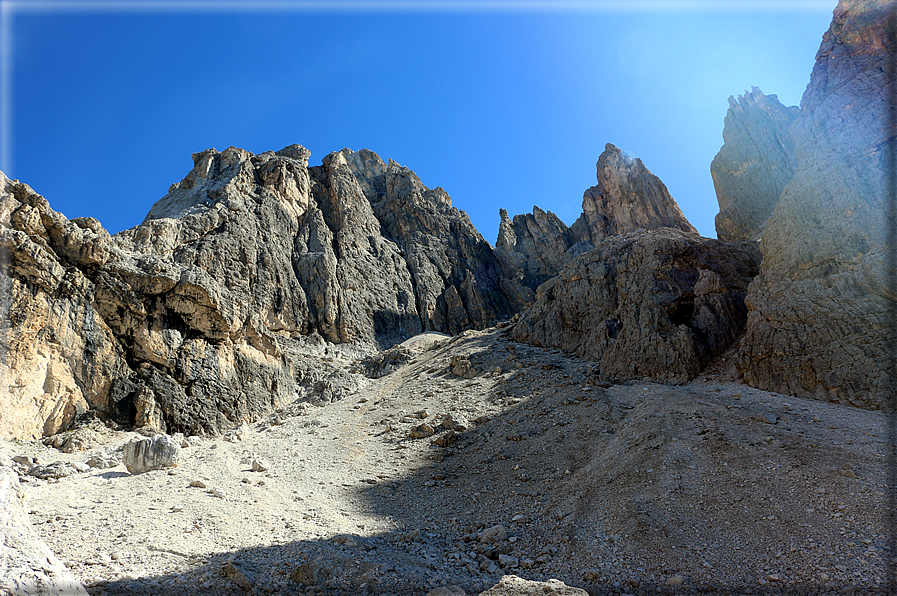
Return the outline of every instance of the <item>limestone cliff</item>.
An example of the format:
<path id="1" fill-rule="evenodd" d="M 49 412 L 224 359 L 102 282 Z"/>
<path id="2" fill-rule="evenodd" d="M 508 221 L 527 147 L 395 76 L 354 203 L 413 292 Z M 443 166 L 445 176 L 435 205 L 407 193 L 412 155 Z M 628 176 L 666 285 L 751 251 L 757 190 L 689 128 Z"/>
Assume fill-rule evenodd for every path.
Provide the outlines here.
<path id="1" fill-rule="evenodd" d="M 527 302 L 533 299 L 533 292 L 539 285 L 555 275 L 576 256 L 589 250 L 608 237 L 644 230 L 672 228 L 691 233 L 698 233 L 686 219 L 662 182 L 646 168 L 640 159 L 631 157 L 608 142 L 596 165 L 596 176 L 598 184 L 585 191 L 582 203 L 583 213 L 570 228 L 552 213 L 534 207 L 532 214 L 515 215 L 512 222 L 505 212 L 501 212 L 501 225 L 495 253 L 502 263 L 510 280 L 517 282 L 519 299 Z"/>
<path id="2" fill-rule="evenodd" d="M 887 245 L 886 231 L 887 115 L 888 97 L 897 82 L 888 73 L 888 54 L 897 51 L 886 41 L 886 16 L 894 2 L 871 0 L 840 0 L 831 25 L 823 38 L 809 84 L 801 101 L 800 114 L 790 128 L 798 160 L 794 176 L 785 187 L 768 222 L 761 243 L 763 258 L 761 273 L 751 284 L 747 299 L 750 310 L 746 333 L 739 350 L 739 367 L 747 383 L 765 389 L 867 407 L 883 407 L 890 360 L 885 346 L 896 330 L 889 328 L 887 311 L 896 297 L 886 283 L 885 254 L 896 247 Z"/>
<path id="3" fill-rule="evenodd" d="M 317 167 L 308 167 L 309 151 L 297 145 L 257 155 L 236 148 L 195 153 L 193 170 L 153 206 L 143 224 L 112 237 L 92 218 L 69 221 L 26 185 L 0 177 L 0 240 L 5 261 L 0 281 L 5 310 L 0 435 L 27 438 L 56 433 L 89 409 L 118 424 L 154 427 L 167 432 L 217 433 L 312 391 L 332 400 L 356 383 L 344 368 L 332 363 L 333 353 L 364 354 L 388 347 L 426 329 L 454 333 L 469 327 L 484 327 L 514 314 L 514 304 L 501 290 L 502 270 L 491 249 L 441 188 L 428 190 L 411 171 L 368 151 L 332 153 Z"/>
<path id="4" fill-rule="evenodd" d="M 598 362 L 597 371 L 604 380 L 615 382 L 636 379 L 647 379 L 670 383 L 682 383 L 696 377 L 711 359 L 726 350 L 742 332 L 747 314 L 744 299 L 748 284 L 759 267 L 759 253 L 755 242 L 725 242 L 674 229 L 667 228 L 604 238 L 594 249 L 576 258 L 555 277 L 539 287 L 535 304 L 523 313 L 513 332 L 513 338 L 540 346 L 552 346 Z"/>
<path id="5" fill-rule="evenodd" d="M 789 129 L 799 113 L 799 108 L 782 106 L 775 95 L 765 95 L 755 86 L 750 93 L 739 95 L 737 100 L 730 96 L 723 132 L 724 144 L 713 160 L 710 168 L 720 209 L 715 221 L 718 238 L 724 240 L 759 240 L 785 186 L 793 177 L 797 164 L 797 157 Z"/>

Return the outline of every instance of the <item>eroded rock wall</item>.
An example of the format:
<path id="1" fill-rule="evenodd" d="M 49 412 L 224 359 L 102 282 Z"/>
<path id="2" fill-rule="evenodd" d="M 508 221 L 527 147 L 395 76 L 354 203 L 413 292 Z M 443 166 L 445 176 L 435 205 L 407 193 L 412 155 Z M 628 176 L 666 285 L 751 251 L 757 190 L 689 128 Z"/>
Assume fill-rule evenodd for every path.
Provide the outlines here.
<path id="1" fill-rule="evenodd" d="M 387 348 L 427 329 L 454 333 L 470 327 L 484 327 L 511 316 L 516 308 L 501 289 L 502 270 L 490 247 L 441 188 L 427 189 L 413 172 L 368 152 L 338 151 L 326 157 L 321 166 L 308 168 L 309 151 L 297 145 L 256 155 L 237 148 L 194 154 L 194 168 L 152 207 L 143 224 L 112 237 L 92 218 L 69 221 L 26 185 L 1 178 L 0 236 L 5 262 L 0 280 L 5 302 L 0 431 L 5 437 L 30 438 L 57 433 L 88 409 L 120 424 L 152 427 L 164 432 L 216 433 L 258 417 L 312 389 L 332 400 L 353 384 L 350 374 L 331 362 L 332 351 L 356 356 Z"/>
<path id="2" fill-rule="evenodd" d="M 710 360 L 727 349 L 743 331 L 747 315 L 744 299 L 749 282 L 759 268 L 759 252 L 755 242 L 725 242 L 669 228 L 607 237 L 592 250 L 578 257 L 565 267 L 558 276 L 540 286 L 534 305 L 525 311 L 513 331 L 514 338 L 534 345 L 556 347 L 575 355 L 597 361 L 599 375 L 609 382 L 644 379 L 668 383 L 683 383 L 697 376 Z"/>
<path id="3" fill-rule="evenodd" d="M 797 166 L 797 155 L 789 129 L 801 110 L 795 106 L 785 107 L 775 95 L 765 95 L 755 86 L 751 92 L 738 96 L 737 100 L 730 96 L 723 132 L 724 144 L 709 166 L 721 212 L 715 218 L 717 237 L 722 240 L 759 240 L 784 188 L 793 176 Z"/>
<path id="4" fill-rule="evenodd" d="M 557 273 L 577 256 L 591 249 L 605 238 L 645 230 L 671 228 L 693 233 L 698 233 L 687 220 L 661 180 L 651 173 L 638 158 L 633 158 L 608 142 L 596 165 L 596 176 L 598 184 L 586 190 L 583 197 L 581 215 L 569 229 L 558 217 L 535 206 L 531 214 L 515 215 L 512 221 L 502 209 L 500 229 L 495 251 L 505 270 L 509 286 L 515 287 L 507 292 L 518 296 L 520 301 L 531 302 L 536 288 Z"/>
<path id="5" fill-rule="evenodd" d="M 801 102 L 800 115 L 790 128 L 798 159 L 797 169 L 781 195 L 762 237 L 763 269 L 751 286 L 747 298 L 750 309 L 746 333 L 740 347 L 738 365 L 747 383 L 763 389 L 866 407 L 883 407 L 890 359 L 885 346 L 896 330 L 890 329 L 887 312 L 896 297 L 886 283 L 885 256 L 888 249 L 886 236 L 887 100 L 895 83 L 887 67 L 889 49 L 885 30 L 887 12 L 894 2 L 867 0 L 840 0 L 831 25 L 824 36 L 809 83 Z"/>

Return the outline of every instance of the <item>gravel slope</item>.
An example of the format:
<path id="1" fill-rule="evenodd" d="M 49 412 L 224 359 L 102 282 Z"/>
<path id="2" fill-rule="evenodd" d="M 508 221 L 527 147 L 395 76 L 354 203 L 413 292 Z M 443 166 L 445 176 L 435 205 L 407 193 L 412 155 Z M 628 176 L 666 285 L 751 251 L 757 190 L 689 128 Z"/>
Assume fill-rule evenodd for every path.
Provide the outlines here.
<path id="1" fill-rule="evenodd" d="M 187 438 L 178 467 L 130 476 L 123 466 L 93 468 L 49 482 L 26 475 L 28 465 L 19 465 L 34 528 L 92 594 L 310 594 L 425 594 L 436 587 L 458 585 L 469 595 L 491 587 L 506 573 L 541 582 L 553 577 L 595 593 L 770 593 L 883 592 L 885 565 L 884 487 L 885 421 L 884 414 L 761 391 L 711 375 L 678 387 L 642 383 L 599 387 L 590 363 L 507 339 L 507 326 L 448 338 L 432 334 L 412 339 L 390 363 L 394 371 L 359 383 L 360 388 L 343 400 L 322 406 L 296 402 L 261 421 L 217 438 Z M 37 443 L 7 443 L 6 448 L 44 464 L 56 461 L 85 463 L 92 456 L 114 456 L 135 434 L 94 427 L 77 431 L 87 449 L 68 454 Z M 441 426 L 447 413 L 466 431 Z M 268 470 L 252 472 L 254 459 Z"/>

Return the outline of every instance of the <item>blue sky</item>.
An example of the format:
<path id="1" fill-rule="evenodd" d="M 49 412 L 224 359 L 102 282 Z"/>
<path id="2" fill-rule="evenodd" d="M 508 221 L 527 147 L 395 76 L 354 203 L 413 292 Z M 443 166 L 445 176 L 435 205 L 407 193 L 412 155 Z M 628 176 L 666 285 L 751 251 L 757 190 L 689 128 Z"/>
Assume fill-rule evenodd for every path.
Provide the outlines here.
<path id="1" fill-rule="evenodd" d="M 5 109 L 2 167 L 7 175 L 25 181 L 68 217 L 95 216 L 112 234 L 140 223 L 152 204 L 192 168 L 191 152 L 234 145 L 258 153 L 298 142 L 312 150 L 311 166 L 333 150 L 368 148 L 414 170 L 428 187 L 442 186 L 490 243 L 495 241 L 501 207 L 516 215 L 537 205 L 572 223 L 580 212 L 583 191 L 595 183 L 595 162 L 608 141 L 638 158 L 665 183 L 691 222 L 706 236 L 715 237 L 713 219 L 718 210 L 708 166 L 721 145 L 727 98 L 757 86 L 789 105 L 798 105 L 836 2 L 778 2 L 588 2 L 546 3 L 493 1 L 487 6 L 447 1 L 349 2 L 185 3 L 110 4 L 3 0 Z"/>

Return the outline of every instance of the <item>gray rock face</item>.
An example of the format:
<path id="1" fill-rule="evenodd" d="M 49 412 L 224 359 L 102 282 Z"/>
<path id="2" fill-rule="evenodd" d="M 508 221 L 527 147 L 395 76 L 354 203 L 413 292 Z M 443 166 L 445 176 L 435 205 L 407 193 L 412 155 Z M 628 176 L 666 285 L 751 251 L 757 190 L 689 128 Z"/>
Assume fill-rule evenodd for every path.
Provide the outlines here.
<path id="1" fill-rule="evenodd" d="M 756 86 L 752 91 L 738 96 L 737 102 L 731 95 L 723 132 L 724 144 L 712 162 L 710 168 L 721 212 L 716 217 L 717 237 L 722 240 L 759 240 L 784 188 L 793 176 L 797 166 L 797 157 L 789 129 L 801 110 L 795 106 L 786 107 L 780 103 L 775 95 L 764 95 Z"/>
<path id="2" fill-rule="evenodd" d="M 122 461 L 128 471 L 132 474 L 138 474 L 171 467 L 177 467 L 180 457 L 180 447 L 170 436 L 160 434 L 150 438 L 135 439 L 125 445 L 122 454 Z"/>
<path id="3" fill-rule="evenodd" d="M 569 229 L 555 214 L 534 207 L 532 214 L 515 215 L 512 222 L 503 209 L 500 213 L 502 219 L 495 253 L 504 268 L 507 279 L 505 286 L 506 294 L 514 296 L 518 302 L 529 303 L 534 299 L 534 291 L 539 285 L 555 275 L 576 256 L 589 250 L 606 237 L 667 227 L 693 233 L 698 233 L 686 219 L 663 183 L 646 168 L 640 159 L 629 156 L 611 144 L 607 144 L 596 165 L 598 184 L 585 191 L 582 204 L 583 213 Z"/>
<path id="4" fill-rule="evenodd" d="M 649 230 L 667 227 L 693 233 L 698 232 L 686 219 L 662 182 L 645 167 L 641 160 L 628 155 L 609 143 L 597 162 L 597 184 L 586 191 L 583 198 L 583 213 L 570 229 L 577 241 L 590 241 L 594 246 L 605 237 L 633 232 L 642 229 Z"/>
<path id="5" fill-rule="evenodd" d="M 15 472 L 7 466 L 0 466 L 0 592 L 7 594 L 52 595 L 63 594 L 75 596 L 86 596 L 87 592 L 81 583 L 76 580 L 61 561 L 51 551 L 30 524 L 24 501 L 24 495 Z"/>
<path id="6" fill-rule="evenodd" d="M 188 434 L 221 432 L 305 394 L 314 393 L 316 401 L 338 399 L 349 373 L 326 357 L 334 351 L 348 355 L 369 354 L 402 341 L 426 329 L 454 333 L 469 327 L 484 327 L 511 316 L 518 306 L 502 292 L 503 271 L 489 246 L 441 188 L 427 189 L 412 172 L 369 151 L 339 151 L 326 157 L 322 166 L 308 168 L 309 151 L 297 145 L 257 155 L 235 148 L 195 153 L 193 170 L 154 205 L 141 225 L 111 237 L 93 218 L 66 219 L 26 185 L 0 177 L 0 244 L 9 262 L 0 278 L 10 317 L 4 319 L 8 357 L 0 364 L 4 386 L 0 432 L 9 437 L 29 438 L 56 433 L 88 409 L 120 423 Z"/>
<path id="7" fill-rule="evenodd" d="M 738 365 L 747 383 L 764 389 L 867 407 L 882 407 L 888 381 L 886 344 L 890 333 L 887 309 L 894 297 L 885 280 L 886 237 L 885 173 L 887 168 L 885 123 L 888 88 L 896 83 L 888 77 L 885 3 L 868 0 L 842 0 L 836 8 L 832 25 L 823 38 L 809 84 L 802 99 L 800 115 L 791 127 L 798 157 L 798 168 L 780 197 L 762 239 L 763 264 L 761 274 L 752 283 L 747 299 L 750 309 L 747 330 L 740 347 Z"/>
<path id="8" fill-rule="evenodd" d="M 576 258 L 557 276 L 540 286 L 535 304 L 525 311 L 513 331 L 513 338 L 536 345 L 555 347 L 598 362 L 597 373 L 604 379 L 615 382 L 636 379 L 648 379 L 668 383 L 682 383 L 694 378 L 711 359 L 726 350 L 743 331 L 747 313 L 744 298 L 749 283 L 759 268 L 759 252 L 755 242 L 727 243 L 668 228 L 654 231 L 606 238 L 593 250 Z"/>

